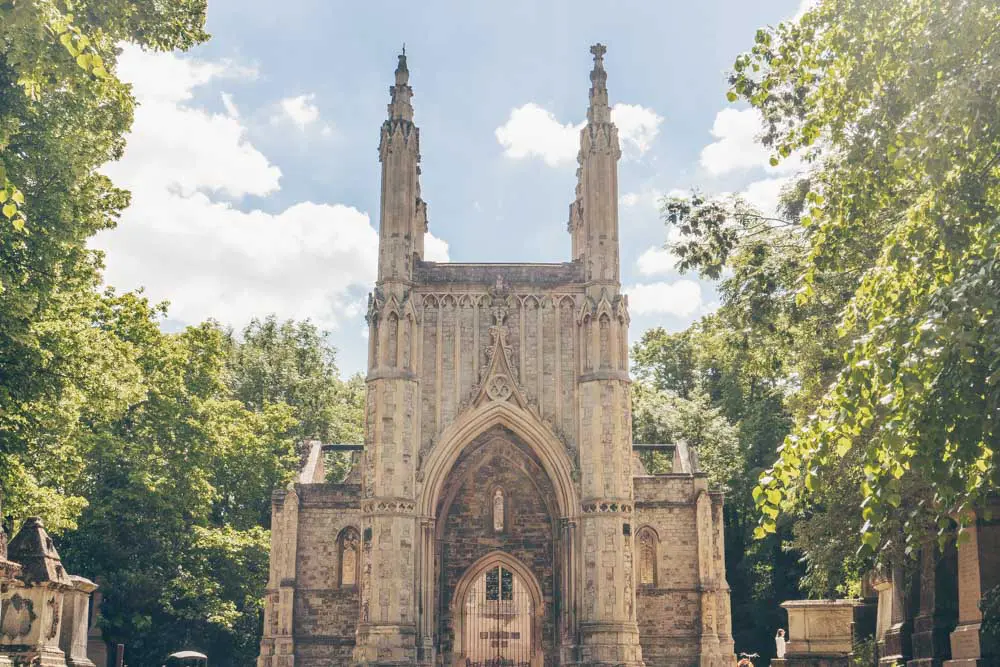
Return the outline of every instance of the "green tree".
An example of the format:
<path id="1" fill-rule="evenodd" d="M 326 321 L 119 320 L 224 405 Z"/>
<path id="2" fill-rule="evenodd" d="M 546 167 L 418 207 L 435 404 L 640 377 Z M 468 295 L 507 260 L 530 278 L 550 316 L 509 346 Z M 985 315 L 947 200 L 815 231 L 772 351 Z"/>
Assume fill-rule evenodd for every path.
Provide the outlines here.
<path id="1" fill-rule="evenodd" d="M 662 391 L 638 381 L 632 389 L 633 423 L 633 438 L 635 442 L 675 444 L 682 441 L 696 451 L 701 469 L 706 472 L 713 487 L 723 489 L 728 487 L 744 468 L 736 430 L 722 414 L 721 409 L 712 406 L 706 394 L 695 390 L 689 399 L 670 391 Z M 643 461 L 652 472 L 672 472 L 672 462 L 653 452 Z"/>
<path id="2" fill-rule="evenodd" d="M 86 247 L 86 240 L 98 230 L 111 228 L 128 202 L 128 193 L 116 188 L 97 170 L 100 165 L 120 157 L 135 105 L 128 88 L 113 76 L 118 41 L 129 41 L 155 49 L 186 48 L 204 39 L 205 0 L 180 0 L 168 3 L 143 0 L 0 0 L 0 485 L 5 495 L 4 508 L 12 516 L 43 515 L 54 530 L 71 526 L 85 501 L 68 490 L 88 454 L 79 444 L 86 423 L 115 417 L 144 395 L 132 346 L 116 338 L 106 327 L 117 301 L 99 293 L 101 257 Z"/>
<path id="3" fill-rule="evenodd" d="M 86 468 L 71 490 L 89 502 L 79 518 L 79 530 L 67 532 L 59 540 L 63 557 L 75 570 L 100 579 L 106 595 L 102 610 L 105 638 L 128 645 L 130 663 L 155 664 L 181 645 L 202 648 L 219 664 L 246 664 L 252 661 L 267 568 L 270 491 L 290 481 L 298 465 L 293 434 L 295 422 L 290 406 L 277 402 L 252 412 L 235 399 L 224 381 L 229 349 L 224 332 L 212 323 L 190 328 L 179 334 L 162 334 L 158 313 L 133 294 L 118 297 L 118 317 L 110 325 L 117 338 L 134 346 L 146 396 L 111 422 L 91 425 Z"/>
<path id="4" fill-rule="evenodd" d="M 362 444 L 363 440 L 364 380 L 359 374 L 346 381 L 341 379 L 336 363 L 336 350 L 330 345 L 327 334 L 308 321 L 278 321 L 273 315 L 263 320 L 253 320 L 237 338 L 231 331 L 228 336 L 232 352 L 228 361 L 227 381 L 234 394 L 249 409 L 257 410 L 282 402 L 290 407 L 298 423 L 294 430 L 295 439 L 301 443 L 312 440 L 328 443 Z M 339 482 L 348 471 L 351 459 L 345 454 L 331 454 L 327 456 L 328 479 Z"/>
<path id="5" fill-rule="evenodd" d="M 762 513 L 760 536 L 776 529 L 778 516 L 837 480 L 845 461 L 856 465 L 860 504 L 852 509 L 863 547 L 873 552 L 901 544 L 892 537 L 904 530 L 906 551 L 913 552 L 930 534 L 946 540 L 951 530 L 949 517 L 975 506 L 998 485 L 996 458 L 1000 355 L 998 239 L 1000 235 L 1000 6 L 988 0 L 890 0 L 874 3 L 858 0 L 822 0 L 797 23 L 759 31 L 753 49 L 737 58 L 729 98 L 742 98 L 760 110 L 765 122 L 764 142 L 774 148 L 774 163 L 799 150 L 810 154 L 814 165 L 805 213 L 799 222 L 808 245 L 798 291 L 798 304 L 808 306 L 827 296 L 824 280 L 833 273 L 854 281 L 849 297 L 838 305 L 838 347 L 844 351 L 831 382 L 787 437 L 774 467 L 761 477 L 755 496 Z"/>

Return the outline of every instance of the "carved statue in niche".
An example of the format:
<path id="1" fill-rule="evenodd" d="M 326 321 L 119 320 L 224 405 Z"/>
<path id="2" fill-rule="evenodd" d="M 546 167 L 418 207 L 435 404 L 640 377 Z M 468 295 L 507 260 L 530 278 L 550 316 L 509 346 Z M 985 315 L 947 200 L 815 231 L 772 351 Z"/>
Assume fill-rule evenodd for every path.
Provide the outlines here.
<path id="1" fill-rule="evenodd" d="M 353 587 L 357 585 L 359 538 L 357 532 L 351 528 L 347 528 L 341 534 L 339 547 L 340 557 L 340 583 L 341 587 Z"/>
<path id="2" fill-rule="evenodd" d="M 650 529 L 643 529 L 639 534 L 638 538 L 639 548 L 639 584 L 645 586 L 656 586 L 656 553 L 655 536 Z"/>
<path id="3" fill-rule="evenodd" d="M 505 519 L 504 514 L 504 493 L 501 488 L 497 488 L 494 492 L 493 497 L 493 531 L 498 533 L 504 531 L 504 523 Z"/>
<path id="4" fill-rule="evenodd" d="M 599 320 L 600 357 L 600 368 L 604 369 L 610 367 L 610 320 L 606 315 L 602 315 Z"/>

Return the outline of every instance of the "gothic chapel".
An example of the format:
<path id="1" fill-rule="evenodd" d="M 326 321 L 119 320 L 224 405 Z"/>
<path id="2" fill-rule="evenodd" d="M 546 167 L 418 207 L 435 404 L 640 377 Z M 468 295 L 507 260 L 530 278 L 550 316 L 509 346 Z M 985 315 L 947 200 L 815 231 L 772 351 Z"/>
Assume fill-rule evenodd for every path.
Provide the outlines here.
<path id="1" fill-rule="evenodd" d="M 327 667 L 332 665 L 549 666 L 733 665 L 729 593 L 723 557 L 722 494 L 711 490 L 686 446 L 632 444 L 628 364 L 628 303 L 620 287 L 617 165 L 620 155 L 618 132 L 610 117 L 603 45 L 594 45 L 587 122 L 580 135 L 578 181 L 567 224 L 572 241 L 572 261 L 547 264 L 466 264 L 423 261 L 428 209 L 420 193 L 420 152 L 405 53 L 400 56 L 379 146 L 382 175 L 378 279 L 368 303 L 369 346 L 364 446 L 349 477 L 339 485 L 324 482 L 323 450 L 351 447 L 314 443 L 296 483 L 273 494 L 270 570 L 258 667 Z M 636 453 L 644 447 L 673 452 L 673 470 L 670 474 L 647 475 Z"/>

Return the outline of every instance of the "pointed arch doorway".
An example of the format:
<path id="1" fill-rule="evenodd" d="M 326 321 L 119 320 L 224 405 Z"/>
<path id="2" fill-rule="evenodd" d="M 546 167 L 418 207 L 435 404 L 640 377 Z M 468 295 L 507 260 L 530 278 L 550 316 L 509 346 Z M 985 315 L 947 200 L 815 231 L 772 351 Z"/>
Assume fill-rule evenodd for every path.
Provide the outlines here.
<path id="1" fill-rule="evenodd" d="M 456 634 L 460 641 L 459 664 L 468 667 L 542 667 L 543 654 L 540 640 L 544 610 L 541 590 L 536 578 L 520 561 L 505 552 L 496 551 L 483 557 L 468 569 L 456 587 L 451 611 L 456 621 Z"/>

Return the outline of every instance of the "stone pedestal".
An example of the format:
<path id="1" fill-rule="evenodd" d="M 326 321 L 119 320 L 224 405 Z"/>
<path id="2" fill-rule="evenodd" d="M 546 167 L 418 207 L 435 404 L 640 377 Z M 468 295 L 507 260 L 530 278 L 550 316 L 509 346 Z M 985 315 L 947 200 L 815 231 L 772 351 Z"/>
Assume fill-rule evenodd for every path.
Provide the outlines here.
<path id="1" fill-rule="evenodd" d="M 892 570 L 892 579 L 891 596 L 889 600 L 889 625 L 878 644 L 880 665 L 894 666 L 898 663 L 905 662 L 912 656 L 911 649 L 911 641 L 913 622 L 913 613 L 911 609 L 914 599 L 912 587 L 907 584 L 905 569 L 900 565 L 895 565 Z"/>
<path id="2" fill-rule="evenodd" d="M 104 639 L 99 622 L 101 611 L 102 595 L 99 587 L 92 594 L 92 602 L 88 621 L 87 642 L 87 658 L 97 667 L 108 667 L 109 652 L 107 643 Z M 97 587 L 101 585 L 100 579 L 97 579 Z"/>
<path id="3" fill-rule="evenodd" d="M 804 600 L 784 602 L 781 606 L 787 610 L 789 627 L 785 659 L 772 660 L 772 665 L 787 667 L 848 667 L 853 646 L 852 626 L 854 621 L 854 609 L 858 602 L 851 600 Z"/>
<path id="4" fill-rule="evenodd" d="M 89 622 L 89 606 L 91 593 L 97 588 L 96 584 L 82 577 L 70 575 L 73 588 L 66 593 L 64 600 L 64 614 L 59 645 L 65 654 L 68 667 L 95 667 L 94 663 L 89 659 L 87 652 Z"/>
<path id="5" fill-rule="evenodd" d="M 989 507 L 977 512 L 967 530 L 970 539 L 958 547 L 958 625 L 950 636 L 951 659 L 944 663 L 945 667 L 985 667 L 988 663 L 982 656 L 980 640 L 980 628 L 983 616 L 978 606 L 983 594 L 1000 583 L 1000 522 L 996 518 L 1000 509 L 1000 500 L 994 499 Z M 992 519 L 985 519 L 987 515 Z"/>
<path id="6" fill-rule="evenodd" d="M 940 667 L 944 661 L 951 657 L 949 637 L 956 625 L 957 615 L 957 556 L 954 545 L 949 543 L 943 553 L 934 542 L 921 549 L 919 576 L 919 609 L 913 623 L 912 646 L 912 659 L 907 663 L 907 667 Z"/>

